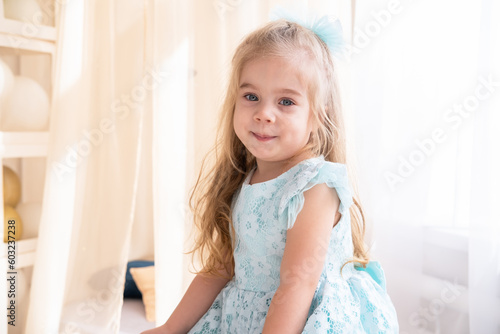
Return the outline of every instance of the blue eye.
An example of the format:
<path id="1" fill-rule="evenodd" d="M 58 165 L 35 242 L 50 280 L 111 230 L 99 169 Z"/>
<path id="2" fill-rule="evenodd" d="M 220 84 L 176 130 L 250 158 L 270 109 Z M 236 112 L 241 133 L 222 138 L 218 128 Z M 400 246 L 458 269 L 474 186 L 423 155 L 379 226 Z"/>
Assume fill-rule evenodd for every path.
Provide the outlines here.
<path id="1" fill-rule="evenodd" d="M 256 95 L 252 94 L 248 94 L 244 95 L 245 98 L 250 101 L 258 101 L 258 99 Z"/>
<path id="2" fill-rule="evenodd" d="M 290 99 L 284 99 L 279 102 L 279 103 L 285 106 L 289 106 L 294 105 L 294 101 L 293 103 Z"/>

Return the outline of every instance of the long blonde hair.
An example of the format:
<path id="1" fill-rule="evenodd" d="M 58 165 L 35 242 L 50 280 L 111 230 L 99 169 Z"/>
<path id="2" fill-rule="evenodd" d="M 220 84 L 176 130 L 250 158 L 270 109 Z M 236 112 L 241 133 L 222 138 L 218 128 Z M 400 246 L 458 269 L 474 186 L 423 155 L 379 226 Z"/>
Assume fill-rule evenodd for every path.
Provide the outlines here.
<path id="1" fill-rule="evenodd" d="M 241 72 L 246 63 L 261 57 L 281 57 L 292 60 L 307 58 L 313 66 L 307 71 L 308 83 L 308 96 L 314 121 L 317 125 L 304 149 L 309 151 L 315 156 L 323 155 L 327 161 L 347 164 L 344 123 L 341 108 L 339 88 L 332 58 L 326 44 L 310 30 L 295 23 L 284 20 L 278 20 L 269 23 L 248 35 L 237 48 L 233 57 L 227 92 L 221 108 L 221 117 L 219 121 L 216 144 L 210 153 L 204 160 L 201 171 L 191 195 L 190 204 L 193 214 L 194 224 L 199 230 L 194 246 L 190 253 L 198 253 L 203 268 L 197 272 L 230 278 L 234 275 L 233 240 L 234 240 L 231 209 L 233 198 L 248 174 L 255 165 L 255 157 L 248 151 L 237 137 L 233 128 L 233 118 Z M 368 255 L 364 242 L 365 227 L 363 212 L 357 194 L 353 194 L 354 205 L 350 208 L 354 257 L 351 261 L 364 265 L 368 262 Z M 209 155 L 214 163 L 213 167 L 207 170 L 206 162 Z"/>

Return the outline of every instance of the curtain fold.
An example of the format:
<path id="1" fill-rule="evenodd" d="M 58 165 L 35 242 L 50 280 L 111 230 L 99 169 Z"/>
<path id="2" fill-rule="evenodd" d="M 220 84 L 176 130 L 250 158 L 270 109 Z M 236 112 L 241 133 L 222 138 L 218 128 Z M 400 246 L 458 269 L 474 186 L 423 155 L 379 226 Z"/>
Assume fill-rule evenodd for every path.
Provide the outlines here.
<path id="1" fill-rule="evenodd" d="M 117 333 L 119 325 L 125 269 L 128 255 L 134 211 L 141 154 L 140 150 L 145 109 L 144 103 L 156 79 L 154 71 L 147 71 L 144 56 L 145 11 L 143 2 L 120 2 L 109 0 L 105 1 L 66 2 L 58 5 L 58 46 L 51 122 L 51 131 L 43 209 L 30 300 L 26 333 L 53 333 L 64 332 L 95 333 Z"/>
<path id="2" fill-rule="evenodd" d="M 191 64 L 192 50 L 192 41 L 189 11 L 191 7 L 191 1 L 177 1 L 169 2 L 155 0 L 149 1 L 146 14 L 147 22 L 147 59 L 162 76 L 162 83 L 152 93 L 147 102 L 152 111 L 152 143 L 152 182 L 154 217 L 155 289 L 156 299 L 155 308 L 157 325 L 163 324 L 174 309 L 182 296 L 185 272 L 184 245 L 185 240 L 184 233 L 186 226 L 186 191 L 188 154 L 187 150 L 188 142 L 188 120 L 190 107 L 188 101 L 193 73 Z"/>

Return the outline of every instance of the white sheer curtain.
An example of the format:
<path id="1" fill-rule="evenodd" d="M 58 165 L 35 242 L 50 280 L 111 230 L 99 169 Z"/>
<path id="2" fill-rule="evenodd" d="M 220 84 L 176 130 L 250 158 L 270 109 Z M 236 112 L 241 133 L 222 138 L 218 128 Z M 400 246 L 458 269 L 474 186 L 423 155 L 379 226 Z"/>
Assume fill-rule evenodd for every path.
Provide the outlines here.
<path id="1" fill-rule="evenodd" d="M 489 100 L 483 101 L 484 105 L 475 116 L 473 134 L 473 152 L 471 156 L 470 219 L 469 260 L 469 316 L 471 333 L 500 333 L 500 214 L 498 208 L 500 201 L 500 176 L 498 172 L 500 168 L 500 74 L 500 23 L 498 19 L 500 15 L 500 2 L 492 0 L 482 0 L 481 12 L 480 33 L 478 37 L 478 45 L 479 53 L 477 61 L 479 75 L 493 79 L 495 85 L 488 88 L 492 90 Z"/>
<path id="2" fill-rule="evenodd" d="M 148 2 L 146 15 L 147 25 L 147 57 L 164 76 L 164 83 L 154 90 L 147 102 L 151 115 L 148 124 L 152 137 L 150 144 L 152 148 L 152 187 L 154 215 L 154 244 L 156 299 L 155 311 L 157 324 L 164 323 L 182 296 L 184 280 L 187 275 L 185 268 L 188 259 L 183 256 L 186 226 L 190 225 L 186 217 L 186 185 L 189 172 L 188 157 L 188 148 L 190 141 L 187 134 L 192 134 L 192 129 L 188 127 L 188 120 L 191 115 L 192 107 L 189 103 L 193 75 L 192 64 L 192 52 L 193 46 L 191 16 L 192 3 L 188 1 L 175 1 L 171 2 L 155 0 Z"/>
<path id="3" fill-rule="evenodd" d="M 500 246 L 499 215 L 494 208 L 498 203 L 500 148 L 499 128 L 500 70 L 499 64 L 500 30 L 497 18 L 500 14 L 500 7 L 497 1 L 424 1 L 357 1 L 351 65 L 353 73 L 351 89 L 353 108 L 352 126 L 354 130 L 362 196 L 373 231 L 372 253 L 381 260 L 386 271 L 389 292 L 397 309 L 402 333 L 500 333 Z"/>
<path id="4" fill-rule="evenodd" d="M 161 73 L 145 60 L 145 2 L 140 2 L 98 1 L 71 1 L 58 4 L 58 62 L 55 71 L 54 103 L 52 107 L 51 134 L 42 218 L 40 228 L 26 333 L 117 333 L 122 301 L 124 275 L 129 249 L 140 165 L 146 99 L 161 79 Z"/>

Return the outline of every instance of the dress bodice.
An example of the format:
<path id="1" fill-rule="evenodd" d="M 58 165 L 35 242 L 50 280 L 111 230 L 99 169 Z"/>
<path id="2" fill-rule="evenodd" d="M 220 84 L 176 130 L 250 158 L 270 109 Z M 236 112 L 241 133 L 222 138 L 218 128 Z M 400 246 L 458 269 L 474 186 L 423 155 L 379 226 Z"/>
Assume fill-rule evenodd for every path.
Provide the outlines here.
<path id="1" fill-rule="evenodd" d="M 275 291 L 279 285 L 280 273 L 280 266 L 286 241 L 287 230 L 292 227 L 296 217 L 303 205 L 304 200 L 303 193 L 318 183 L 323 183 L 325 179 L 342 188 L 338 190 L 342 205 L 340 211 L 344 212 L 348 209 L 351 199 L 347 182 L 339 182 L 346 174 L 345 165 L 325 161 L 322 157 L 304 160 L 276 178 L 263 182 L 250 185 L 251 172 L 240 188 L 233 206 L 233 223 L 236 238 L 234 251 L 235 267 L 235 281 L 239 288 L 255 291 Z M 323 272 L 322 277 L 333 277 L 341 274 L 336 270 L 352 256 L 352 242 L 350 230 L 350 214 L 342 214 L 341 219 L 332 231 L 330 245 L 317 245 L 328 249 L 326 261 Z M 343 268 L 342 275 L 348 273 L 350 269 L 348 265 Z M 310 228 L 314 228 L 313 221 Z"/>

